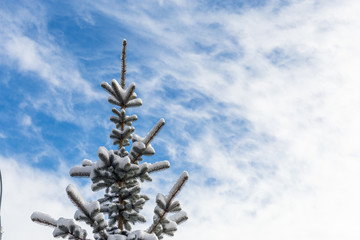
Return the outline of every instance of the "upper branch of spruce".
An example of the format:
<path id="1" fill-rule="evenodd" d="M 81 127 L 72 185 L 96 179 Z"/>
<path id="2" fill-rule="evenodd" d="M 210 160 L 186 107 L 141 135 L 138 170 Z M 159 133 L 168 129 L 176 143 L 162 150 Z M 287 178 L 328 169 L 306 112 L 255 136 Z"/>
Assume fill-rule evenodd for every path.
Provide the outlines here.
<path id="1" fill-rule="evenodd" d="M 146 150 L 150 144 L 150 143 L 152 140 L 158 133 L 165 124 L 165 121 L 162 117 L 156 124 L 144 138 L 138 138 L 137 141 L 142 143 L 142 147 L 138 145 L 139 150 L 136 151 L 134 147 L 134 153 L 132 150 L 130 153 L 131 163 L 136 163 Z"/>

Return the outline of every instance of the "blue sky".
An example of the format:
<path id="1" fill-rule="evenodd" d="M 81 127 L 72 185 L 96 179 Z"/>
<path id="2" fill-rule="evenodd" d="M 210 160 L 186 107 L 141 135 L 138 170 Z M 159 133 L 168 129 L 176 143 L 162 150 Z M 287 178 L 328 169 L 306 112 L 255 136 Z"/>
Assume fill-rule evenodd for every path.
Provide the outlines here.
<path id="1" fill-rule="evenodd" d="M 153 183 L 144 185 L 143 189 L 151 198 L 143 213 L 151 220 L 156 192 L 166 193 L 181 171 L 187 170 L 191 178 L 179 197 L 191 219 L 180 226 L 173 239 L 296 239 L 359 239 L 360 212 L 359 171 L 360 114 L 359 79 L 360 46 L 359 18 L 360 2 L 353 0 L 314 1 L 310 0 L 279 1 L 189 1 L 185 0 L 163 1 L 19 1 L 15 2 L 4 0 L 0 4 L 0 167 L 3 174 L 4 186 L 2 217 L 6 239 L 40 239 L 51 238 L 51 230 L 30 222 L 30 216 L 33 211 L 47 212 L 54 217 L 72 217 L 75 209 L 66 197 L 65 188 L 68 183 L 75 183 L 88 200 L 95 199 L 97 195 L 90 191 L 89 182 L 69 178 L 68 173 L 71 166 L 80 164 L 83 159 L 96 160 L 98 146 L 113 148 L 109 136 L 113 125 L 109 120 L 112 106 L 107 102 L 107 95 L 100 87 L 101 82 L 120 78 L 120 57 L 123 38 L 127 38 L 127 83 L 135 82 L 137 95 L 143 100 L 143 107 L 131 109 L 130 113 L 138 115 L 138 121 L 134 123 L 137 135 L 145 135 L 160 118 L 165 118 L 166 125 L 152 143 L 157 153 L 145 161 L 170 160 L 171 170 L 155 174 Z"/>

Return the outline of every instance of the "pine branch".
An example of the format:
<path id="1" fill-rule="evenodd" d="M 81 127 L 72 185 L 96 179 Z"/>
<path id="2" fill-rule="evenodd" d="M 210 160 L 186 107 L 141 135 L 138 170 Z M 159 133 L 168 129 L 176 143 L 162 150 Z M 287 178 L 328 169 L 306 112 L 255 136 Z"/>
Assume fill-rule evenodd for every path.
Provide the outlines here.
<path id="1" fill-rule="evenodd" d="M 170 206 L 172 201 L 174 198 L 178 193 L 188 179 L 188 174 L 185 170 L 180 176 L 178 180 L 176 181 L 174 185 L 169 192 L 167 196 L 167 201 L 166 206 L 163 212 L 154 222 L 150 227 L 147 232 L 151 234 L 152 233 L 154 232 L 157 227 L 162 221 L 165 217 L 168 212 L 170 211 L 169 206 Z"/>
<path id="2" fill-rule="evenodd" d="M 102 82 L 101 84 L 101 88 L 102 87 L 107 91 L 113 96 L 116 97 L 116 95 L 114 91 L 110 85 L 106 82 Z"/>
<path id="3" fill-rule="evenodd" d="M 70 169 L 69 173 L 71 177 L 90 177 L 91 171 L 94 168 L 91 166 L 75 166 Z"/>
<path id="4" fill-rule="evenodd" d="M 185 211 L 181 211 L 169 217 L 169 220 L 171 220 L 177 223 L 177 224 L 181 224 L 182 223 L 188 219 L 188 217 Z"/>
<path id="5" fill-rule="evenodd" d="M 115 108 L 112 108 L 112 112 L 118 116 L 112 116 L 110 117 L 110 121 L 114 122 L 116 126 L 116 128 L 120 128 L 121 124 L 124 123 L 127 125 L 131 126 L 132 122 L 137 120 L 137 115 L 125 116 L 125 110 L 122 110 L 120 111 Z"/>
<path id="6" fill-rule="evenodd" d="M 87 239 L 86 238 L 87 234 L 86 230 L 82 229 L 79 225 L 75 224 L 74 220 L 72 219 L 59 218 L 57 221 L 57 225 L 54 230 L 53 232 L 53 236 L 56 237 L 66 237 L 69 235 L 73 236 L 71 237 L 69 237 L 69 239 L 80 240 L 89 240 Z"/>
<path id="7" fill-rule="evenodd" d="M 124 97 L 125 104 L 126 102 L 127 104 L 130 100 L 130 97 L 133 95 L 135 88 L 136 87 L 134 83 L 131 83 L 126 90 Z"/>
<path id="8" fill-rule="evenodd" d="M 144 143 L 146 147 L 147 147 L 147 146 L 157 134 L 165 124 L 165 121 L 162 117 L 151 130 L 147 135 L 144 140 Z"/>
<path id="9" fill-rule="evenodd" d="M 121 90 L 121 87 L 115 79 L 114 78 L 111 82 L 112 89 L 113 89 L 117 97 L 117 99 L 122 100 L 123 100 L 122 97 L 121 92 L 120 88 Z M 120 102 L 121 106 L 125 105 L 125 102 L 121 102 L 123 101 Z"/>
<path id="10" fill-rule="evenodd" d="M 185 170 L 180 176 L 176 182 L 175 183 L 171 190 L 169 191 L 168 196 L 169 200 L 168 203 L 171 204 L 171 203 L 175 196 L 176 196 L 183 186 L 188 179 L 188 174 Z"/>
<path id="11" fill-rule="evenodd" d="M 170 163 L 167 161 L 162 161 L 160 162 L 156 162 L 152 164 L 149 165 L 148 168 L 147 172 L 149 173 L 157 171 L 160 171 L 166 169 L 170 167 Z"/>
<path id="12" fill-rule="evenodd" d="M 98 156 L 101 161 L 106 165 L 104 166 L 109 166 L 110 164 L 109 156 L 108 151 L 105 147 L 99 147 L 98 152 Z"/>
<path id="13" fill-rule="evenodd" d="M 88 219 L 90 223 L 90 224 L 93 228 L 95 222 L 93 218 L 90 214 L 86 208 L 85 204 L 85 200 L 84 200 L 79 192 L 76 187 L 70 184 L 69 184 L 67 188 L 66 189 L 68 196 L 72 201 L 78 208 Z M 102 231 L 98 233 L 102 236 L 103 240 L 107 240 L 107 235 L 103 232 Z"/>
<path id="14" fill-rule="evenodd" d="M 75 234 L 69 233 L 69 235 L 71 235 L 74 239 L 75 240 L 85 240 L 80 238 L 79 238 L 74 235 Z M 87 240 L 92 240 L 90 239 L 84 239 Z"/>
<path id="15" fill-rule="evenodd" d="M 48 226 L 55 228 L 57 227 L 57 220 L 53 219 L 52 217 L 47 214 L 40 212 L 34 212 L 31 216 L 31 220 L 36 223 Z M 80 238 L 69 232 L 68 234 L 72 236 L 75 240 L 84 240 Z"/>
<path id="16" fill-rule="evenodd" d="M 52 227 L 56 227 L 57 225 L 57 221 L 47 214 L 40 212 L 34 212 L 31 216 L 31 220 L 34 222 L 44 225 Z"/>
<path id="17" fill-rule="evenodd" d="M 81 195 L 75 186 L 69 184 L 66 189 L 68 196 L 72 201 L 78 208 L 89 220 L 91 224 L 91 227 L 94 223 L 94 222 L 90 215 L 89 216 L 87 209 L 86 211 L 85 203 L 84 199 L 81 196 Z"/>
<path id="18" fill-rule="evenodd" d="M 165 124 L 165 121 L 162 117 L 151 130 L 146 136 L 143 141 L 143 142 L 145 145 L 145 149 L 152 140 L 158 133 Z M 141 155 L 141 153 L 138 153 L 131 161 L 131 163 L 135 163 Z"/>

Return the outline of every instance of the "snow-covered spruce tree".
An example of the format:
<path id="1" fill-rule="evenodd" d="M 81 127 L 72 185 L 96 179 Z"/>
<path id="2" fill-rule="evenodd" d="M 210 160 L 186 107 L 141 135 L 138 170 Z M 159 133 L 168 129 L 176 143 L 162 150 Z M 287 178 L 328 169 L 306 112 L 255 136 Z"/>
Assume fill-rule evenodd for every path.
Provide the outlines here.
<path id="1" fill-rule="evenodd" d="M 66 190 L 68 196 L 78 209 L 73 216 L 75 220 L 84 222 L 92 226 L 95 240 L 154 240 L 163 238 L 164 234 L 172 236 L 177 229 L 177 225 L 187 220 L 187 214 L 182 210 L 179 201 L 173 200 L 188 178 L 188 173 L 184 171 L 166 196 L 160 193 L 156 196 L 156 205 L 154 212 L 153 222 L 148 229 L 144 230 L 131 231 L 131 226 L 138 222 L 146 222 L 145 218 L 140 213 L 145 203 L 149 199 L 147 195 L 140 194 L 140 182 L 152 180 L 149 174 L 170 167 L 169 161 L 162 161 L 151 164 L 146 162 L 141 163 L 143 156 L 152 156 L 155 152 L 150 143 L 166 122 L 161 118 L 144 138 L 132 133 L 136 129 L 132 126 L 132 122 L 138 120 L 136 115 L 126 116 L 126 108 L 142 106 L 142 102 L 135 93 L 135 84 L 131 83 L 125 90 L 125 80 L 126 66 L 125 62 L 126 46 L 126 40 L 123 40 L 121 81 L 120 85 L 116 80 L 112 80 L 111 85 L 105 82 L 100 85 L 110 94 L 108 101 L 120 108 L 112 108 L 112 112 L 117 116 L 111 116 L 110 120 L 116 125 L 109 137 L 113 139 L 113 144 L 119 147 L 115 150 L 107 150 L 104 146 L 98 149 L 98 161 L 83 160 L 81 166 L 75 166 L 71 168 L 70 175 L 74 177 L 89 177 L 92 182 L 92 191 L 104 190 L 104 196 L 96 201 L 86 202 L 75 186 L 69 185 Z M 39 212 L 34 212 L 30 218 L 35 222 L 54 227 L 53 236 L 77 240 L 87 240 L 87 232 L 75 223 L 73 219 L 60 218 L 56 220 L 46 214 Z"/>

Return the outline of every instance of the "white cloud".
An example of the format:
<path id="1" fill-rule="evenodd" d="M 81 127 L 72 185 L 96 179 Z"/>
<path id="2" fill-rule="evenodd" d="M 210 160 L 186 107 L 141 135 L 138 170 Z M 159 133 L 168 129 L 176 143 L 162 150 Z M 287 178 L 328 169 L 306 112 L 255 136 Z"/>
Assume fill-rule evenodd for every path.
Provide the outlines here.
<path id="1" fill-rule="evenodd" d="M 56 219 L 60 217 L 72 218 L 75 210 L 75 208 L 67 197 L 65 189 L 70 182 L 67 176 L 67 172 L 59 168 L 59 172 L 49 171 L 45 172 L 31 167 L 18 159 L 10 158 L 0 157 L 0 162 L 3 184 L 2 209 L 1 208 L 2 225 L 4 229 L 3 239 L 49 239 L 52 235 L 52 229 L 47 227 L 41 226 L 31 221 L 30 217 L 33 211 L 39 211 L 47 213 Z"/>
<path id="2" fill-rule="evenodd" d="M 2 42 L 0 49 L 0 64 L 4 65 L 19 72 L 29 75 L 36 74 L 41 82 L 37 87 L 38 90 L 42 91 L 42 95 L 34 97 L 29 92 L 23 96 L 27 101 L 25 103 L 31 105 L 38 110 L 43 111 L 61 121 L 75 121 L 71 104 L 80 101 L 90 101 L 98 99 L 101 97 L 100 93 L 92 88 L 91 84 L 82 77 L 78 67 L 78 63 L 74 56 L 68 51 L 62 48 L 54 38 L 48 31 L 47 23 L 46 10 L 41 4 L 31 3 L 25 1 L 15 6 L 1 9 L 0 12 L 0 22 L 7 27 L 0 30 L 0 38 Z M 24 79 L 12 79 L 11 81 L 16 81 L 21 90 Z M 55 111 L 49 106 L 49 102 L 56 103 L 57 107 L 57 111 Z M 81 95 L 81 99 L 76 97 L 77 95 Z M 62 101 L 57 99 L 62 97 Z"/>
<path id="3" fill-rule="evenodd" d="M 87 81 L 82 78 L 78 70 L 70 65 L 77 65 L 68 55 L 60 53 L 62 50 L 50 41 L 45 43 L 37 42 L 30 38 L 19 33 L 4 37 L 8 38 L 4 45 L 4 50 L 10 60 L 14 61 L 14 64 L 17 64 L 19 69 L 23 71 L 34 72 L 38 74 L 40 78 L 52 87 L 83 93 L 88 99 L 99 98 L 99 94 L 93 90 Z"/>
<path id="4" fill-rule="evenodd" d="M 25 127 L 28 127 L 32 125 L 32 123 L 33 125 L 32 120 L 30 116 L 25 114 L 22 118 L 21 121 L 21 123 L 20 124 Z"/>

